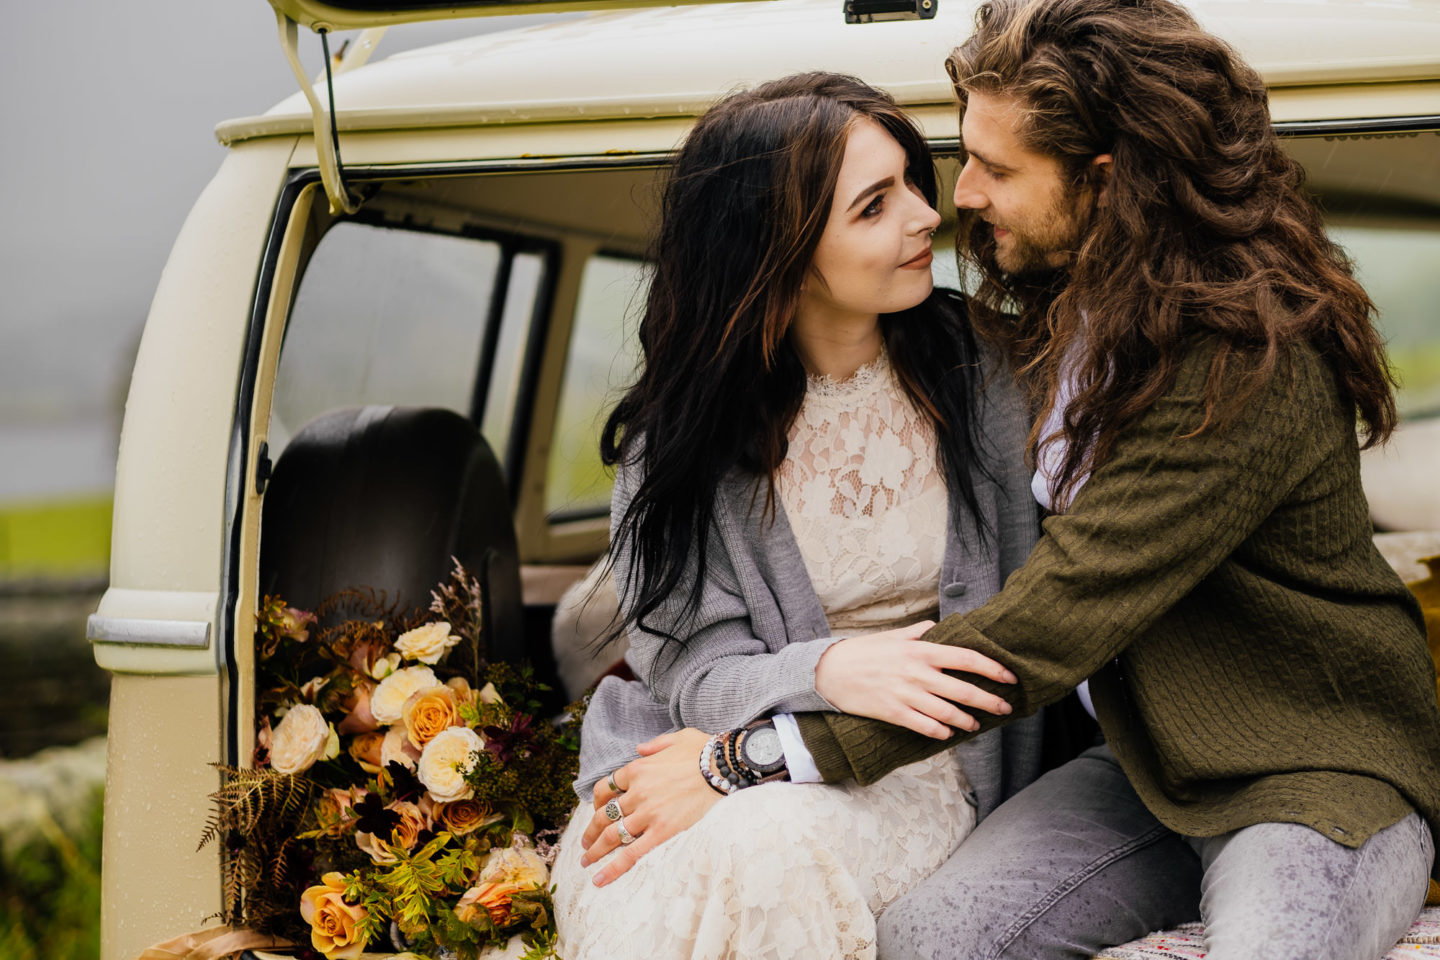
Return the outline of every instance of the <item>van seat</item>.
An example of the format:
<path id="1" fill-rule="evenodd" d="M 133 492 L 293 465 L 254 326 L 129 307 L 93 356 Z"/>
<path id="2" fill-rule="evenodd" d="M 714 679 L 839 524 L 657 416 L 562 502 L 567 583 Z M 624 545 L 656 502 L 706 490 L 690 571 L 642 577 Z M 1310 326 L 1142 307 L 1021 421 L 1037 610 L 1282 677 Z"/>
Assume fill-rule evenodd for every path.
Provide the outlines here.
<path id="1" fill-rule="evenodd" d="M 345 588 L 373 588 L 407 608 L 428 605 L 431 590 L 450 575 L 453 556 L 482 584 L 484 636 L 488 659 L 518 661 L 526 656 L 517 544 L 503 471 L 487 443 L 469 420 L 447 409 L 368 405 L 329 412 L 305 425 L 282 452 L 266 492 L 261 536 L 260 591 L 309 610 L 323 599 Z"/>

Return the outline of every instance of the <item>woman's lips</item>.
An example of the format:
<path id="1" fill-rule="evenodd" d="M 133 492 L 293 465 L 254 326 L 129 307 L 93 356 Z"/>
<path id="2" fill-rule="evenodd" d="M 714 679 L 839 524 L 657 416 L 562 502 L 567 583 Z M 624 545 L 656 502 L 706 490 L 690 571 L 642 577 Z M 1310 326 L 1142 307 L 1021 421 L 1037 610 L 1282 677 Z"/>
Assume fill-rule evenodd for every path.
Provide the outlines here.
<path id="1" fill-rule="evenodd" d="M 930 266 L 933 260 L 933 253 L 930 249 L 926 249 L 922 253 L 900 265 L 900 269 L 908 269 L 917 270 L 927 268 Z"/>

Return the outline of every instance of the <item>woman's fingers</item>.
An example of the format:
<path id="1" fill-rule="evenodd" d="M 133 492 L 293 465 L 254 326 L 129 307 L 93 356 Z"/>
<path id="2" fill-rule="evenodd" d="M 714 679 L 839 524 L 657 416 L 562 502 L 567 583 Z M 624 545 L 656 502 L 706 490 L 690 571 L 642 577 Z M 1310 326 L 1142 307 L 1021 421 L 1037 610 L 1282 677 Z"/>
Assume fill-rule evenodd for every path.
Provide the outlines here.
<path id="1" fill-rule="evenodd" d="M 973 708 L 1000 716 L 1009 715 L 1013 710 L 1012 706 L 1004 699 L 963 680 L 937 671 L 925 680 L 924 685 L 928 693 L 943 700 L 969 708 Z M 937 719 L 945 719 L 937 715 Z"/>
<path id="2" fill-rule="evenodd" d="M 614 822 L 607 812 L 608 800 L 594 811 L 590 822 L 582 836 L 581 842 L 582 848 L 588 849 L 603 830 Z M 626 795 L 622 794 L 617 797 L 611 797 L 617 804 L 622 815 L 633 812 L 633 804 L 627 800 Z"/>
<path id="3" fill-rule="evenodd" d="M 585 851 L 581 859 L 582 868 L 596 862 L 623 846 L 620 836 L 618 823 L 607 822 L 606 826 L 598 833 L 593 842 L 585 846 Z M 625 829 L 635 838 L 631 845 L 638 843 L 645 833 L 648 818 L 641 809 L 624 816 Z"/>
<path id="4" fill-rule="evenodd" d="M 602 887 L 610 883 L 628 871 L 642 857 L 666 838 L 660 835 L 660 831 L 656 830 L 639 835 L 633 843 L 627 846 L 621 846 L 618 853 L 601 869 L 592 877 L 592 883 L 598 887 Z"/>
<path id="5" fill-rule="evenodd" d="M 687 731 L 674 731 L 656 737 L 637 746 L 637 750 L 641 756 L 650 756 L 660 752 L 673 744 L 680 735 Z"/>
<path id="6" fill-rule="evenodd" d="M 976 674 L 998 682 L 1012 684 L 1018 682 L 1015 674 L 997 661 L 971 649 L 927 642 L 926 646 L 919 651 L 929 665 L 943 669 Z"/>

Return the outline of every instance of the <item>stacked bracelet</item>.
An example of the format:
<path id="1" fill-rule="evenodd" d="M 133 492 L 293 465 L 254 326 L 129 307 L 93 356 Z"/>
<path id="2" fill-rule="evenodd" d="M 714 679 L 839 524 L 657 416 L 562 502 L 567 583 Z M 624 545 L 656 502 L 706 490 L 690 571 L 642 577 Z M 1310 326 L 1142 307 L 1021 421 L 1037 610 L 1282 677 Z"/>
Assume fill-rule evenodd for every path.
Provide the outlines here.
<path id="1" fill-rule="evenodd" d="M 781 757 L 762 762 L 762 769 L 756 769 L 747 758 L 745 742 L 757 727 L 770 726 L 769 736 L 774 738 L 773 725 L 767 720 L 754 722 L 746 727 L 727 731 L 711 737 L 703 747 L 699 759 L 699 766 L 702 777 L 710 787 L 720 793 L 727 794 L 755 785 L 789 778 L 789 773 Z M 772 742 L 769 749 L 777 750 Z"/>

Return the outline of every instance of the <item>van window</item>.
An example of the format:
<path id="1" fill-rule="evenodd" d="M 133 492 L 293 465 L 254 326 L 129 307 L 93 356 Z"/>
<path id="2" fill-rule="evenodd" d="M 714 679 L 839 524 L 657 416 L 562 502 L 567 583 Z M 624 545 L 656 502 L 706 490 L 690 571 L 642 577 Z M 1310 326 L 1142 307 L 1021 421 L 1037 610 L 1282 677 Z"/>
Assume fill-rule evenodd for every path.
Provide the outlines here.
<path id="1" fill-rule="evenodd" d="M 439 406 L 469 416 L 486 317 L 501 257 L 500 245 L 493 241 L 385 228 L 344 220 L 330 229 L 319 243 L 300 284 L 287 329 L 276 382 L 269 440 L 273 457 L 306 422 L 333 408 L 369 404 Z"/>
<path id="2" fill-rule="evenodd" d="M 1400 384 L 1396 397 L 1401 419 L 1440 416 L 1440 217 L 1428 224 L 1396 224 L 1390 227 L 1333 225 L 1329 233 L 1355 260 L 1356 275 L 1378 307 L 1379 326 L 1386 341 L 1389 358 Z"/>
<path id="3" fill-rule="evenodd" d="M 481 431 L 510 476 L 518 466 L 512 461 L 523 454 L 514 446 L 525 438 L 515 436 L 516 417 L 519 412 L 532 332 L 535 328 L 535 315 L 546 273 L 546 260 L 543 254 L 530 252 L 514 253 L 500 316 L 493 361 L 481 419 Z"/>
<path id="4" fill-rule="evenodd" d="M 555 521 L 603 515 L 608 511 L 612 478 L 600 460 L 598 446 L 602 424 L 623 389 L 631 383 L 639 360 L 638 339 L 635 333 L 649 271 L 643 261 L 599 254 L 588 261 L 583 272 L 547 466 L 546 511 Z"/>

